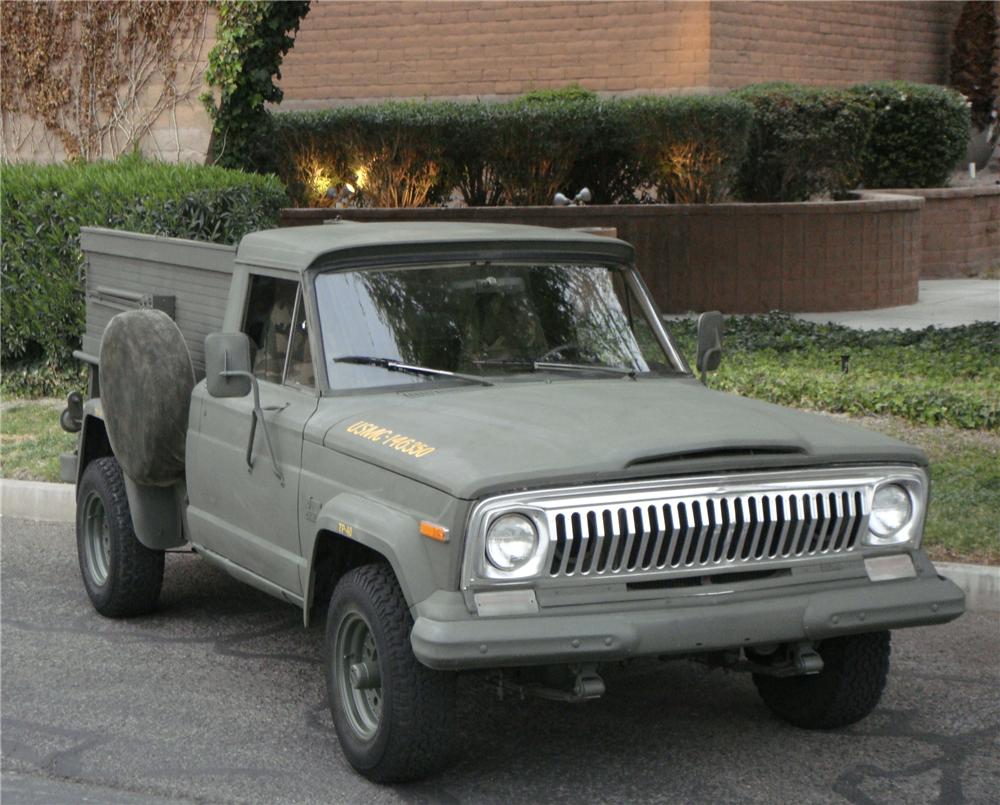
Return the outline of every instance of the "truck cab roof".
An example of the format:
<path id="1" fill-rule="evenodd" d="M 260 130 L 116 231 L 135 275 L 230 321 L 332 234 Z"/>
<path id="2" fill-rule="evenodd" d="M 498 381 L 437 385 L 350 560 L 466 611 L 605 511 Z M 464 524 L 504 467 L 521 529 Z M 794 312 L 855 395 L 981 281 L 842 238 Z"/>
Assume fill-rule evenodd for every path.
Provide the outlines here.
<path id="1" fill-rule="evenodd" d="M 272 229 L 246 235 L 239 244 L 236 262 L 302 272 L 313 267 L 326 266 L 334 267 L 338 262 L 420 254 L 425 257 L 451 253 L 488 253 L 495 259 L 520 256 L 526 253 L 557 253 L 564 259 L 589 259 L 633 262 L 634 249 L 624 241 L 574 230 L 522 225 L 443 222 L 393 222 L 359 223 L 340 220 L 321 225 Z"/>

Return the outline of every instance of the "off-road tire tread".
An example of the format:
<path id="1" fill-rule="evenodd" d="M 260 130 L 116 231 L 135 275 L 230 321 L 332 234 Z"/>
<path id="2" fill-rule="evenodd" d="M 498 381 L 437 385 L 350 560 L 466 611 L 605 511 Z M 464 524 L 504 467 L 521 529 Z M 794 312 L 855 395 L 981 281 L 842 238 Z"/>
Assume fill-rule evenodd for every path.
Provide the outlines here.
<path id="1" fill-rule="evenodd" d="M 332 643 L 336 632 L 335 613 L 339 604 L 345 597 L 353 596 L 368 600 L 376 616 L 371 625 L 387 673 L 383 674 L 383 723 L 379 729 L 389 731 L 380 756 L 361 758 L 353 755 L 350 739 L 346 740 L 338 726 L 342 747 L 354 767 L 367 778 L 378 783 L 397 783 L 417 780 L 437 773 L 452 762 L 456 741 L 456 682 L 453 674 L 429 669 L 416 660 L 410 642 L 413 620 L 393 570 L 387 563 L 363 565 L 350 571 L 340 580 L 331 599 L 327 629 L 328 652 L 326 666 L 328 690 L 331 698 L 336 695 L 332 677 Z M 391 692 L 384 689 L 390 673 L 393 682 Z M 379 743 L 380 735 L 373 742 Z"/>
<path id="2" fill-rule="evenodd" d="M 878 704 L 886 684 L 890 662 L 891 645 L 889 631 L 832 638 L 825 641 L 817 648 L 824 661 L 824 669 L 819 675 L 781 678 L 758 674 L 753 675 L 754 684 L 766 705 L 779 717 L 795 726 L 807 729 L 835 729 L 855 723 L 870 714 Z"/>
<path id="3" fill-rule="evenodd" d="M 103 499 L 106 517 L 110 520 L 112 544 L 107 584 L 102 587 L 93 584 L 88 577 L 80 519 L 82 511 L 77 512 L 77 535 L 79 559 L 85 587 L 95 608 L 101 615 L 111 618 L 126 618 L 148 614 L 156 609 L 162 585 L 165 556 L 164 551 L 149 549 L 141 543 L 135 535 L 122 472 L 118 462 L 114 457 L 104 457 L 95 460 L 88 465 L 81 480 L 78 505 L 82 506 L 85 494 L 91 484 Z"/>

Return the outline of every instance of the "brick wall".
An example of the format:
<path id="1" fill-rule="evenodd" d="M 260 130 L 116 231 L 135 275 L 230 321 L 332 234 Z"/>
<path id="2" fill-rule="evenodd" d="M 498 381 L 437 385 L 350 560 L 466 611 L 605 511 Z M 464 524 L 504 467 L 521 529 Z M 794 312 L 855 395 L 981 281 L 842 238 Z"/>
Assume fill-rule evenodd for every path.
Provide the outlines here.
<path id="1" fill-rule="evenodd" d="M 881 191 L 921 197 L 925 200 L 922 215 L 921 278 L 954 278 L 982 276 L 987 272 L 1000 270 L 1000 187 L 981 187 L 926 189 L 908 189 L 896 191 Z"/>
<path id="2" fill-rule="evenodd" d="M 347 0 L 340 2 L 314 2 L 282 67 L 283 109 L 308 108 L 394 97 L 500 98 L 574 82 L 603 93 L 661 93 L 729 88 L 761 80 L 783 79 L 824 84 L 893 78 L 939 83 L 946 80 L 948 36 L 960 4 L 897 2 L 676 2 L 651 0 L 606 2 L 362 2 Z"/>
<path id="3" fill-rule="evenodd" d="M 720 0 L 711 5 L 711 86 L 729 88 L 760 81 L 785 80 L 803 84 L 844 85 L 868 80 L 899 79 L 930 83 L 947 83 L 949 39 L 960 9 L 959 3 L 915 2 L 724 2 Z"/>
<path id="4" fill-rule="evenodd" d="M 282 67 L 283 108 L 322 107 L 341 102 L 387 98 L 433 96 L 494 98 L 577 82 L 590 89 L 612 92 L 679 90 L 708 87 L 708 2 L 353 2 L 341 2 L 314 2 Z"/>

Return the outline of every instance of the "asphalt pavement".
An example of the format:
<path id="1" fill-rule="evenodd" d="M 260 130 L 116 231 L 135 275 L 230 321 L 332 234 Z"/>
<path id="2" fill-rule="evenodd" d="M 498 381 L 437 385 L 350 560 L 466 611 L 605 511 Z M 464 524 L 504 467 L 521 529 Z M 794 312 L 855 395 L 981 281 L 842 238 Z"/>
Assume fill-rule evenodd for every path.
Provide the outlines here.
<path id="1" fill-rule="evenodd" d="M 797 730 L 774 719 L 759 700 L 748 676 L 709 670 L 691 662 L 642 662 L 608 672 L 606 697 L 581 706 L 539 701 L 500 701 L 486 678 L 462 679 L 462 759 L 452 770 L 426 783 L 389 788 L 374 786 L 356 775 L 341 758 L 327 709 L 318 652 L 321 628 L 303 629 L 299 611 L 242 585 L 189 554 L 169 555 L 160 613 L 128 622 L 104 620 L 91 609 L 80 582 L 72 526 L 3 519 L 0 538 L 3 804 L 12 805 L 77 803 L 286 802 L 518 803 L 775 802 L 927 803 L 998 802 L 1000 787 L 1000 615 L 974 612 L 947 626 L 900 631 L 893 636 L 893 674 L 879 710 L 859 725 L 822 734 Z"/>

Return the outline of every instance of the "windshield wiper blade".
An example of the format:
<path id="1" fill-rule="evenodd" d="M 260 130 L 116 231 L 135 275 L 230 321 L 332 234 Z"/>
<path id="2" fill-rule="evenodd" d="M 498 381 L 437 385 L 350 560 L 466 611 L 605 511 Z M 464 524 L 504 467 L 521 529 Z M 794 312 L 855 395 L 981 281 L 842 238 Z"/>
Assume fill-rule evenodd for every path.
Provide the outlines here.
<path id="1" fill-rule="evenodd" d="M 620 367 L 608 366 L 600 364 L 588 364 L 557 362 L 548 362 L 536 361 L 531 363 L 534 369 L 564 371 L 590 371 L 607 373 L 611 373 L 623 376 L 628 376 L 635 381 L 637 373 L 636 370 L 624 367 Z"/>
<path id="2" fill-rule="evenodd" d="M 331 358 L 332 362 L 376 366 L 391 371 L 427 376 L 452 378 L 479 385 L 492 386 L 491 382 L 476 376 L 419 366 L 406 364 L 390 358 L 350 355 Z"/>
<path id="3" fill-rule="evenodd" d="M 538 361 L 526 359 L 510 359 L 498 358 L 474 360 L 474 363 L 479 366 L 516 367 L 528 368 L 533 371 L 542 370 L 571 371 L 591 371 L 616 374 L 636 379 L 636 370 L 623 367 L 608 366 L 600 364 L 590 364 Z"/>

